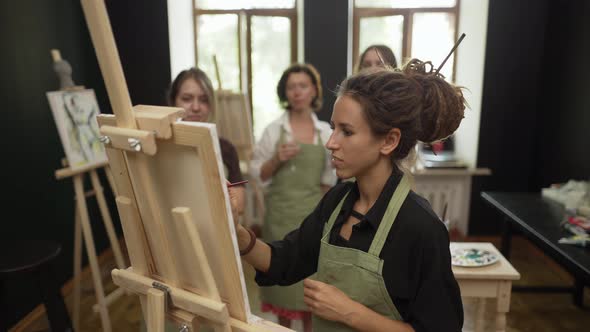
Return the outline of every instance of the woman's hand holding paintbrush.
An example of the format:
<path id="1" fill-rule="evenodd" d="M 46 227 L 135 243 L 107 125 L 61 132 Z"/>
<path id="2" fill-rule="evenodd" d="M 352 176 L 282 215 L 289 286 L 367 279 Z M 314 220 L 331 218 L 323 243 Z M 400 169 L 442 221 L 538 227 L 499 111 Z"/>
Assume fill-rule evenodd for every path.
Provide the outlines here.
<path id="1" fill-rule="evenodd" d="M 248 180 L 232 183 L 227 180 L 226 181 L 226 185 L 227 185 L 230 202 L 234 223 L 237 227 L 240 212 L 238 207 L 239 195 L 236 186 L 242 185 L 248 182 Z"/>

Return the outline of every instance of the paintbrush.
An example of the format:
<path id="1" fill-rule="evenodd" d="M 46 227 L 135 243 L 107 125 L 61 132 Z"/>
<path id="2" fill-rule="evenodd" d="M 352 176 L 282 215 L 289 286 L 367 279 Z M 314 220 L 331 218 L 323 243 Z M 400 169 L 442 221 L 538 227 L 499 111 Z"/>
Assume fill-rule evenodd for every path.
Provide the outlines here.
<path id="1" fill-rule="evenodd" d="M 243 180 L 245 181 L 240 181 L 233 183 L 228 183 L 227 186 L 228 188 L 243 184 L 248 183 L 248 180 Z"/>

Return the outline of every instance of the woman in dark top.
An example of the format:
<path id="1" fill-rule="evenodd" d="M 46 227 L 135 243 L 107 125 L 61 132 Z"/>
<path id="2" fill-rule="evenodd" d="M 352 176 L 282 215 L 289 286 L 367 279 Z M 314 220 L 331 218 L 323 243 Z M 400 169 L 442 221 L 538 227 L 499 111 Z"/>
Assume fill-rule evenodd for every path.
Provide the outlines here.
<path id="1" fill-rule="evenodd" d="M 214 112 L 215 98 L 214 91 L 210 80 L 206 74 L 201 70 L 193 67 L 179 73 L 171 84 L 168 94 L 168 105 L 183 108 L 185 111 L 183 121 L 208 122 L 210 114 Z M 244 180 L 239 165 L 239 158 L 236 149 L 230 142 L 220 136 L 219 141 L 226 179 L 232 183 L 238 182 Z M 239 185 L 234 187 L 234 194 L 236 201 L 238 215 L 244 211 L 244 205 L 245 190 L 244 185 Z"/>
<path id="2" fill-rule="evenodd" d="M 460 89 L 448 83 L 436 73 L 425 71 L 425 63 L 413 58 L 402 70 L 382 69 L 362 71 L 346 79 L 340 86 L 331 121 L 334 132 L 325 146 L 331 150 L 333 163 L 340 179 L 356 178 L 356 182 L 339 184 L 331 189 L 301 225 L 282 240 L 267 244 L 258 240 L 244 227 L 237 225 L 238 246 L 245 260 L 257 269 L 256 281 L 260 285 L 289 285 L 303 279 L 305 300 L 314 316 L 313 331 L 392 331 L 453 332 L 462 330 L 463 312 L 459 288 L 451 269 L 448 234 L 443 224 L 432 210 L 427 201 L 410 190 L 408 176 L 400 171 L 398 166 L 419 141 L 430 143 L 448 137 L 457 129 L 463 117 L 466 102 Z"/>

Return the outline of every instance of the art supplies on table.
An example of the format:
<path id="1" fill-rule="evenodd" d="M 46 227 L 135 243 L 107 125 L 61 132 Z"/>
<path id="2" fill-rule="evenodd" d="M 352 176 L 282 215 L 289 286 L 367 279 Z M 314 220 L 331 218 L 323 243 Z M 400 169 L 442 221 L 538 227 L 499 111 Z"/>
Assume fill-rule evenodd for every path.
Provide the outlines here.
<path id="1" fill-rule="evenodd" d="M 558 242 L 558 243 L 563 244 L 567 244 L 579 246 L 584 247 L 590 246 L 590 236 L 587 234 L 583 235 L 576 235 L 568 237 L 561 238 Z"/>
<path id="2" fill-rule="evenodd" d="M 590 232 L 590 221 L 589 219 L 582 216 L 571 216 L 567 218 L 567 221 L 571 224 L 575 225 L 583 229 L 587 232 Z"/>
<path id="3" fill-rule="evenodd" d="M 590 232 L 590 220 L 582 216 L 572 214 L 572 211 L 568 211 L 565 216 L 563 221 L 561 222 L 561 226 L 569 232 L 575 235 L 588 235 Z"/>
<path id="4" fill-rule="evenodd" d="M 572 209 L 576 210 L 578 214 L 583 214 L 583 212 L 589 212 L 590 208 L 590 181 L 580 181 L 570 180 L 565 183 L 556 183 L 547 188 L 542 188 L 541 193 L 543 197 L 557 202 L 563 205 L 567 209 Z"/>

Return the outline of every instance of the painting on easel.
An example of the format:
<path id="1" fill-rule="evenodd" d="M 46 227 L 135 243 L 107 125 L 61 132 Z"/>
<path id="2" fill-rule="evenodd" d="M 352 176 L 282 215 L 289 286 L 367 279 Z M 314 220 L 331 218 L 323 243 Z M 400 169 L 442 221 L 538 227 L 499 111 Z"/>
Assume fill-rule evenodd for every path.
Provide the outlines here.
<path id="1" fill-rule="evenodd" d="M 96 117 L 100 112 L 93 89 L 86 89 L 84 90 L 60 91 L 48 92 L 47 95 L 53 114 L 64 150 L 69 164 L 72 169 L 83 167 L 106 162 L 107 158 L 102 142 L 100 140 L 100 135 Z"/>

